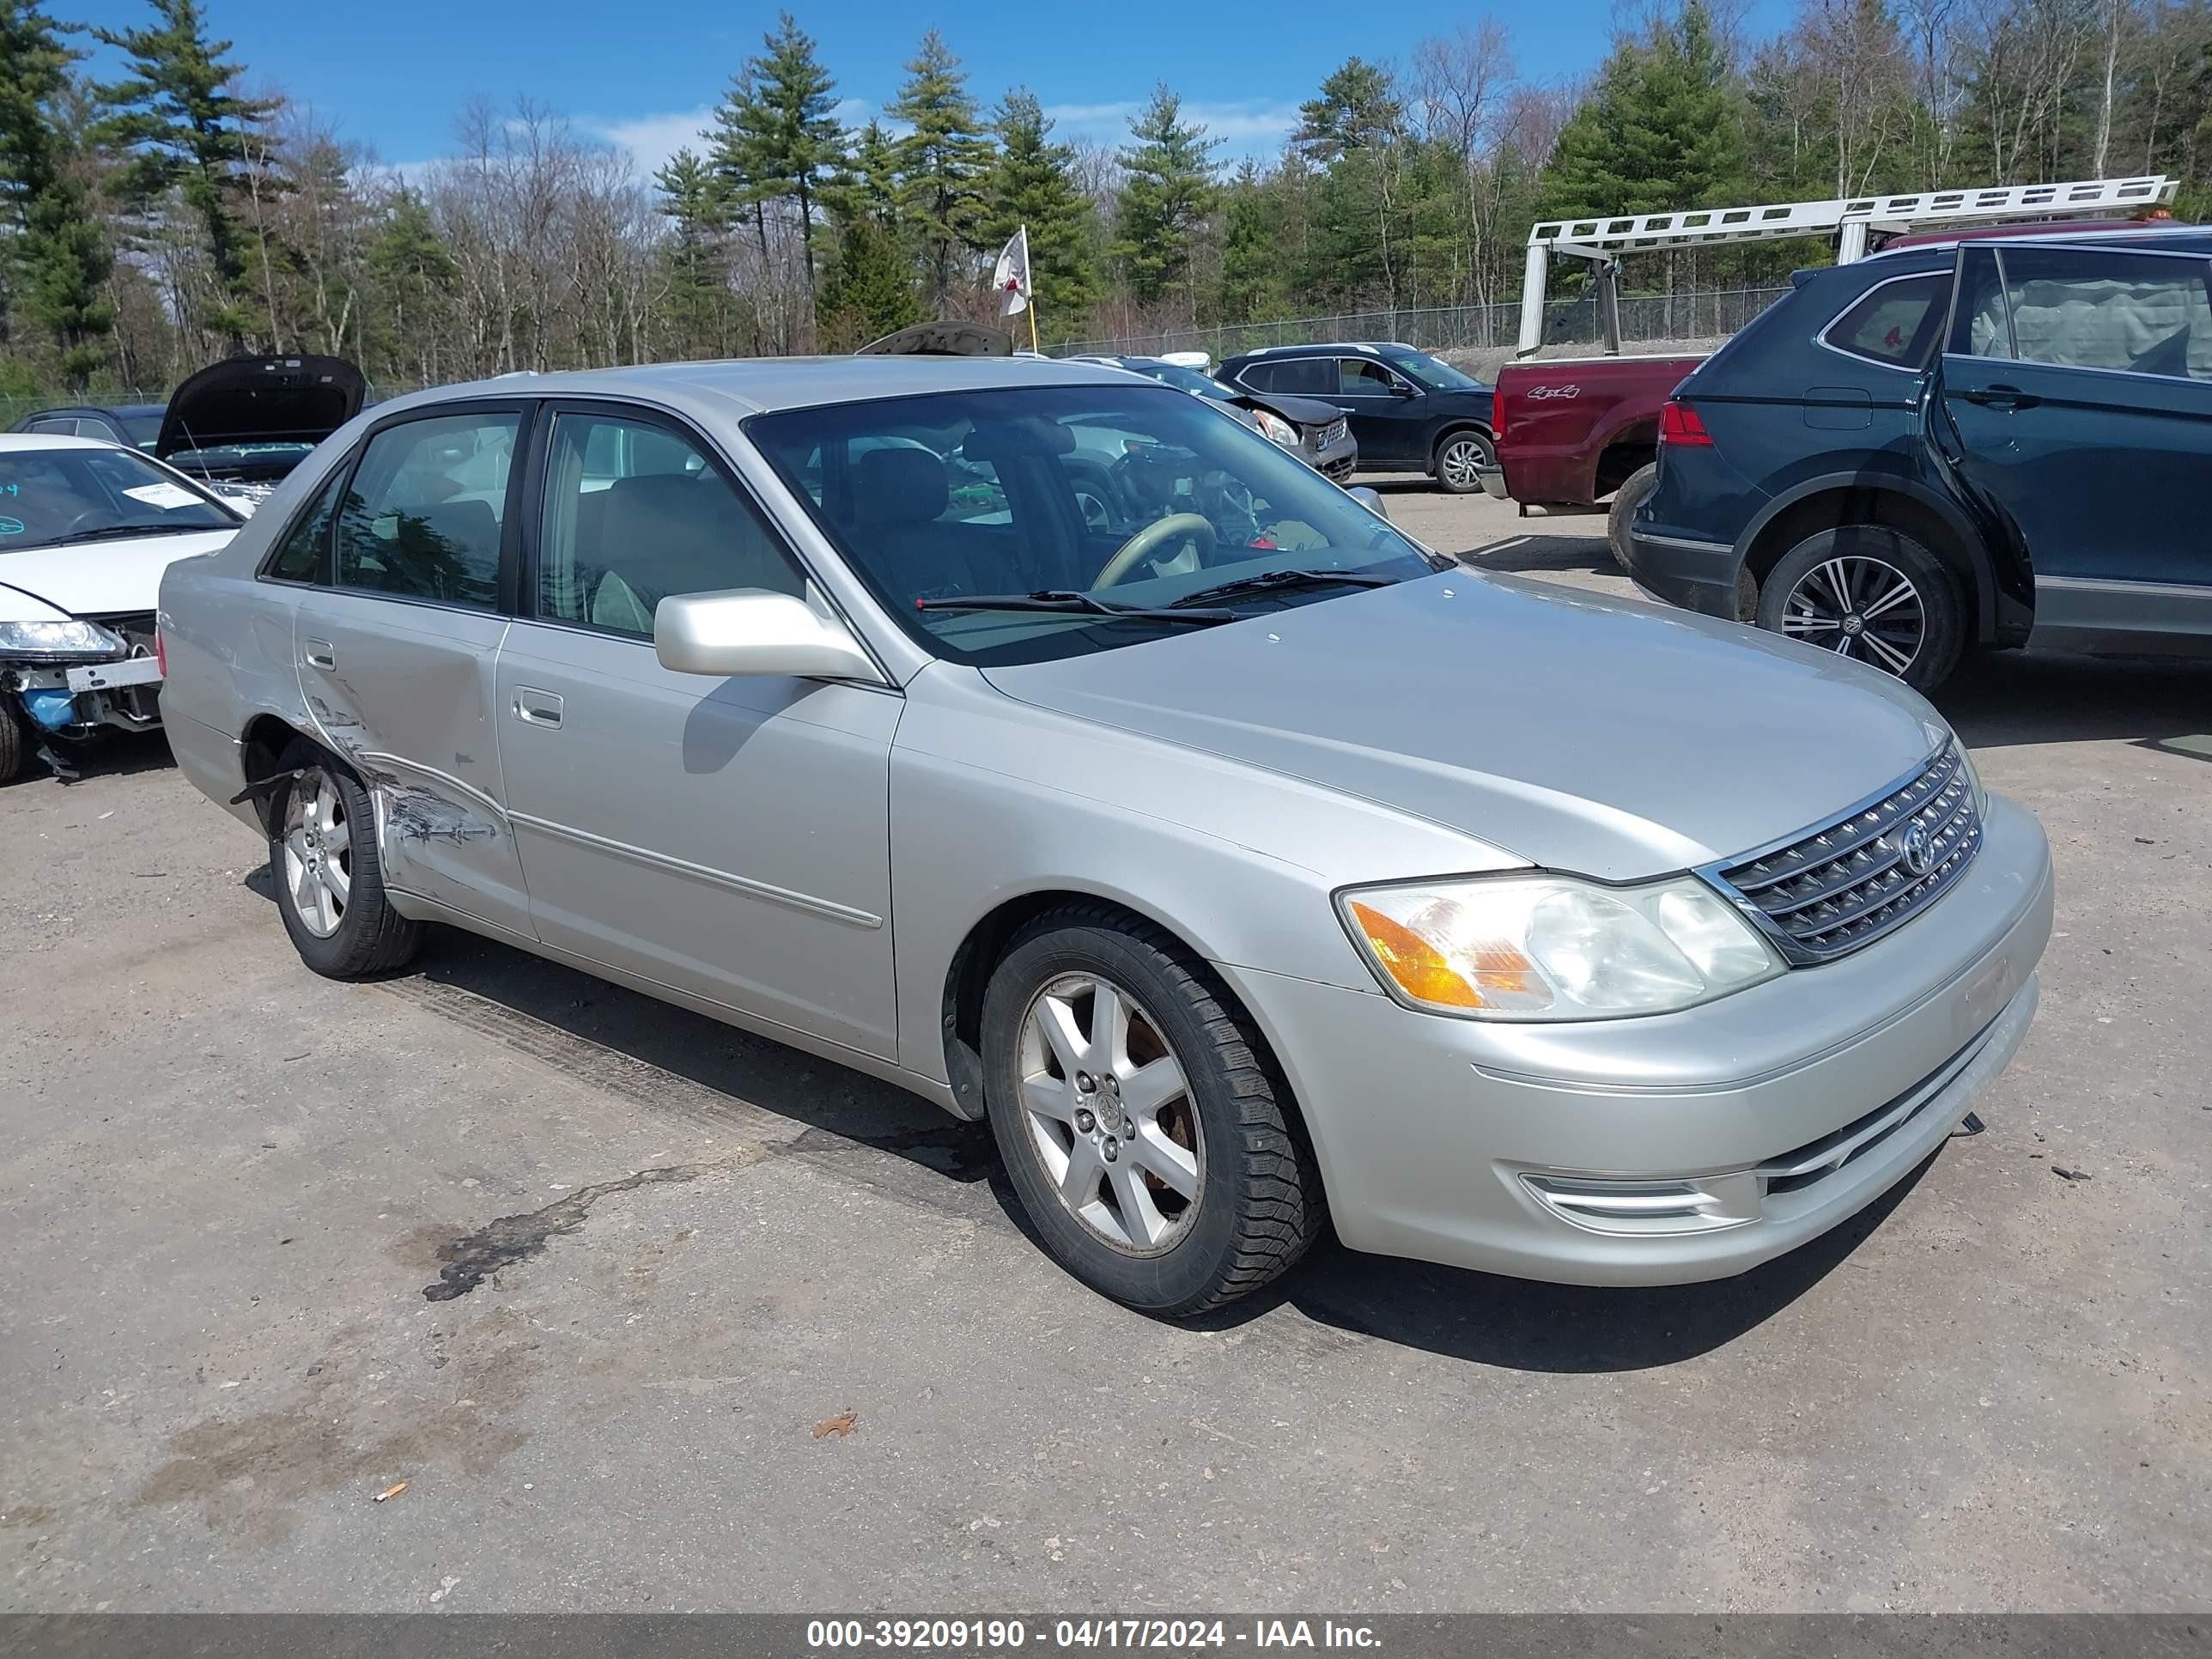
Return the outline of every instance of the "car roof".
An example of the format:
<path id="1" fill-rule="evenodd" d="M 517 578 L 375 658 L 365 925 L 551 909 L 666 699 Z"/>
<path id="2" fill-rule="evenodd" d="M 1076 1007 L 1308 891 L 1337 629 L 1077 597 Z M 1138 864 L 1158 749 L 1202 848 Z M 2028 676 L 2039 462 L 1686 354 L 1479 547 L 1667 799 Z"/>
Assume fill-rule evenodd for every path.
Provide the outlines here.
<path id="1" fill-rule="evenodd" d="M 68 448 L 114 450 L 121 447 L 104 440 L 53 434 L 20 433 L 0 433 L 0 452 Z"/>
<path id="2" fill-rule="evenodd" d="M 2039 245 L 2053 241 L 2130 248 L 2172 249 L 2184 252 L 2212 250 L 2212 228 L 2179 225 L 2168 222 L 2144 223 L 2077 221 L 2029 225 L 1966 227 L 1899 237 L 1888 243 L 1875 258 L 1918 250 L 1953 248 L 1963 242 Z"/>
<path id="3" fill-rule="evenodd" d="M 1321 355 L 1338 356 L 1349 352 L 1361 353 L 1379 358 L 1390 352 L 1419 352 L 1420 349 L 1401 342 L 1372 342 L 1308 343 L 1300 344 L 1257 347 L 1239 354 L 1231 361 L 1243 361 L 1264 356 L 1291 356 Z"/>
<path id="4" fill-rule="evenodd" d="M 757 413 L 948 392 L 1066 385 L 1131 386 L 1131 376 L 1125 371 L 1063 359 L 916 356 L 723 360 L 505 376 L 416 392 L 376 406 L 380 416 L 420 406 L 483 398 L 622 398 L 682 408 L 698 414 L 741 417 Z"/>

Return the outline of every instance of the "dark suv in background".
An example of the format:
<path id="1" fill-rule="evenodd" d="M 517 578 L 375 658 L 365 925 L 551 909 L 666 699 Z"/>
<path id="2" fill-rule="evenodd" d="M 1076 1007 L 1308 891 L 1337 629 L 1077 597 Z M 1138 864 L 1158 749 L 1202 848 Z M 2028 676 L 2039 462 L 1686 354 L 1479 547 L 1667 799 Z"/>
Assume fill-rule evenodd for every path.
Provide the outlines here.
<path id="1" fill-rule="evenodd" d="M 1481 475 L 1497 465 L 1492 425 L 1492 389 L 1458 369 L 1407 344 L 1383 343 L 1268 347 L 1224 360 L 1218 378 L 1255 392 L 1319 398 L 1346 412 L 1363 470 L 1426 471 L 1449 493 L 1468 493 L 1482 487 Z"/>
<path id="2" fill-rule="evenodd" d="M 2197 515 L 2212 472 L 2212 230 L 2168 228 L 1978 237 L 1911 246 L 1838 268 L 1798 274 L 1795 289 L 1680 384 L 1662 416 L 1658 482 L 1630 534 L 1633 574 L 1647 588 L 1680 605 L 1747 622 L 1887 671 L 1923 690 L 1941 682 L 1969 645 L 2212 655 L 2212 534 Z"/>

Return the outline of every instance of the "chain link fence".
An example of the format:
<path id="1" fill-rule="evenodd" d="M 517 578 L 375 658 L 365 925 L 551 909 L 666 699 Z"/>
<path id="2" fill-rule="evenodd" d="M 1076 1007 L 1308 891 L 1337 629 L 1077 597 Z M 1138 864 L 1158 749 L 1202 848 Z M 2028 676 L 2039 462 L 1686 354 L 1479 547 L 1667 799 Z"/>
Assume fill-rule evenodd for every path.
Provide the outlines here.
<path id="1" fill-rule="evenodd" d="M 1521 307 L 1516 302 L 1493 305 L 1379 310 L 1261 323 L 1174 329 L 1116 337 L 1073 342 L 1052 348 L 1054 355 L 1088 354 L 1155 356 L 1171 351 L 1204 351 L 1216 362 L 1264 346 L 1364 341 L 1397 341 L 1430 352 L 1511 353 L 1518 340 Z M 1623 343 L 1719 339 L 1734 333 L 1790 289 L 1782 286 L 1622 297 L 1620 307 Z M 1596 346 L 1602 339 L 1595 293 L 1554 301 L 1547 308 L 1545 346 Z"/>

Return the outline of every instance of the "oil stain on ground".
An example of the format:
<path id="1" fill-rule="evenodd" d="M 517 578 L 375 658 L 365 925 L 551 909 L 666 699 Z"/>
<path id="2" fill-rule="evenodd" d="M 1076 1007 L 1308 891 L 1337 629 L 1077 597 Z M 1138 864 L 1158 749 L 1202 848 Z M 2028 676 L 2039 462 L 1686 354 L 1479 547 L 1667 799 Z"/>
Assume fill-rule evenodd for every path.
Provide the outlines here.
<path id="1" fill-rule="evenodd" d="M 713 1163 L 648 1168 L 620 1178 L 585 1187 L 537 1210 L 496 1218 L 482 1228 L 453 1238 L 436 1251 L 441 1265 L 440 1279 L 422 1289 L 424 1299 L 434 1302 L 450 1301 L 477 1289 L 490 1275 L 542 1252 L 552 1238 L 576 1232 L 596 1204 L 610 1195 L 653 1185 L 688 1183 L 708 1173 L 733 1167 L 732 1159 Z"/>

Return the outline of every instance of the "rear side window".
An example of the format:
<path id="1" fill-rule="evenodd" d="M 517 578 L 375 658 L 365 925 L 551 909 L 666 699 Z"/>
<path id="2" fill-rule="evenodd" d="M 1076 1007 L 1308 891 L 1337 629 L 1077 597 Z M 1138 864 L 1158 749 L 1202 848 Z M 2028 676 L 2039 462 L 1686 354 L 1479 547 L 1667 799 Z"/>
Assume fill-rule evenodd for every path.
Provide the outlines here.
<path id="1" fill-rule="evenodd" d="M 324 580 L 328 568 L 325 560 L 331 530 L 345 478 L 345 468 L 341 466 L 286 533 L 268 565 L 268 574 L 282 580 L 308 583 Z"/>
<path id="2" fill-rule="evenodd" d="M 341 586 L 487 610 L 496 606 L 502 520 L 519 423 L 516 413 L 502 412 L 436 416 L 386 428 L 370 439 L 343 502 L 337 527 L 335 580 Z"/>
<path id="3" fill-rule="evenodd" d="M 2207 289 L 2208 262 L 2201 258 L 2158 256 L 2085 248 L 2006 247 L 1999 251 L 2003 307 L 2008 313 L 2010 349 L 1984 352 L 2045 365 L 2119 371 L 2195 380 L 2212 380 L 2212 289 Z"/>
<path id="4" fill-rule="evenodd" d="M 1824 342 L 1838 350 L 1873 362 L 1899 368 L 1917 368 L 1925 362 L 1948 302 L 1952 277 L 1948 271 L 1889 281 L 1869 291 L 1823 333 Z"/>
<path id="5" fill-rule="evenodd" d="M 1337 363 L 1333 357 L 1309 357 L 1266 361 L 1249 366 L 1242 377 L 1245 384 L 1257 390 L 1296 395 L 1334 395 L 1338 391 Z"/>

